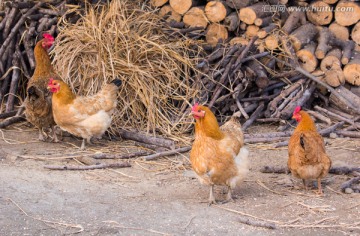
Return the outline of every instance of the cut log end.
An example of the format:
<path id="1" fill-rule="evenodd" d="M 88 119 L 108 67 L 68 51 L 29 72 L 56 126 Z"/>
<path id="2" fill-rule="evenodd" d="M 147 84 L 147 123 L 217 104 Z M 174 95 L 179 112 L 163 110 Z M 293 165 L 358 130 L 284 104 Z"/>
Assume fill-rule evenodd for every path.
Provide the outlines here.
<path id="1" fill-rule="evenodd" d="M 183 18 L 183 23 L 184 21 L 185 25 L 192 27 L 201 27 L 206 28 L 208 24 L 208 20 L 205 15 L 205 13 L 203 9 L 199 7 L 193 7 L 185 14 Z"/>
<path id="2" fill-rule="evenodd" d="M 228 32 L 224 25 L 219 24 L 215 23 L 213 23 L 208 26 L 206 34 L 206 39 L 207 43 L 213 46 L 214 46 L 221 40 L 225 41 L 228 37 Z"/>
<path id="3" fill-rule="evenodd" d="M 159 12 L 159 16 L 166 18 L 166 21 L 171 22 L 169 21 L 173 21 L 180 22 L 182 17 L 181 16 L 180 14 L 174 11 L 170 5 L 166 5 L 162 7 Z"/>
<path id="4" fill-rule="evenodd" d="M 358 3 L 356 2 L 344 1 L 340 1 L 336 6 L 337 10 L 338 8 L 340 10 L 335 11 L 335 21 L 340 25 L 344 26 L 348 26 L 352 25 L 356 23 L 360 20 L 360 8 Z"/>
<path id="5" fill-rule="evenodd" d="M 324 78 L 327 84 L 328 84 L 333 87 L 337 87 L 344 84 L 345 82 L 345 77 L 343 71 L 340 69 L 332 69 L 325 72 L 325 76 Z"/>
<path id="6" fill-rule="evenodd" d="M 317 67 L 318 63 L 318 61 L 312 50 L 306 49 L 301 49 L 303 50 L 299 50 L 296 54 L 300 62 L 301 67 L 305 70 L 309 72 L 313 72 Z"/>
<path id="7" fill-rule="evenodd" d="M 160 7 L 164 5 L 169 1 L 167 0 L 150 0 L 150 5 L 154 7 Z"/>
<path id="8" fill-rule="evenodd" d="M 224 20 L 228 13 L 229 12 L 226 7 L 222 2 L 218 1 L 210 1 L 206 4 L 205 8 L 205 12 L 206 16 L 210 22 L 217 23 L 223 20 Z"/>
<path id="9" fill-rule="evenodd" d="M 345 80 L 349 83 L 353 85 L 360 86 L 360 62 L 359 64 L 356 62 L 357 63 L 353 62 L 348 64 L 344 67 L 344 70 Z"/>
<path id="10" fill-rule="evenodd" d="M 309 21 L 316 25 L 325 25 L 330 24 L 333 18 L 333 12 L 330 6 L 326 3 L 322 1 L 316 1 L 312 3 L 311 3 L 309 7 L 310 7 L 310 10 L 305 12 Z"/>

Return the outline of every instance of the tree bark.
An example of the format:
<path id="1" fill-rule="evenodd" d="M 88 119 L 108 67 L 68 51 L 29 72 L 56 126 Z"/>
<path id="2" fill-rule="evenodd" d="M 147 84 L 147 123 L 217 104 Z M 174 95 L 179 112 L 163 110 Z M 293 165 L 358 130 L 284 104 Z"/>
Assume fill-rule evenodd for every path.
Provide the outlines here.
<path id="1" fill-rule="evenodd" d="M 311 23 L 307 23 L 307 24 L 301 26 L 292 32 L 289 37 L 292 42 L 295 51 L 296 51 L 300 50 L 303 46 L 313 40 L 318 33 L 318 28 L 317 30 L 316 26 Z"/>

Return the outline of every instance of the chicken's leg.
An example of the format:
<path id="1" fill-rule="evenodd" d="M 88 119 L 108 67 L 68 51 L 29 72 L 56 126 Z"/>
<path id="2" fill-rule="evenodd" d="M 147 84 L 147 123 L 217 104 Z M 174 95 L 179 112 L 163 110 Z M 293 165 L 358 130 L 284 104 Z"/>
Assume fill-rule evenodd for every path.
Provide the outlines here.
<path id="1" fill-rule="evenodd" d="M 303 181 L 304 188 L 307 193 L 308 188 L 307 185 L 307 184 L 305 179 L 302 179 Z"/>
<path id="2" fill-rule="evenodd" d="M 37 138 L 41 141 L 45 141 L 46 139 L 43 132 L 42 128 L 39 128 L 39 138 Z"/>
<path id="3" fill-rule="evenodd" d="M 80 148 L 80 150 L 84 150 L 85 148 L 85 139 L 83 139 L 82 144 Z"/>
<path id="4" fill-rule="evenodd" d="M 318 189 L 318 194 L 321 195 L 323 194 L 321 184 L 321 179 L 319 178 L 317 179 Z"/>
<path id="5" fill-rule="evenodd" d="M 234 200 L 232 196 L 231 188 L 232 187 L 228 186 L 228 191 L 227 195 L 226 200 L 225 202 L 229 202 L 230 201 L 234 202 Z"/>
<path id="6" fill-rule="evenodd" d="M 209 204 L 209 206 L 212 204 L 217 204 L 217 203 L 214 196 L 213 189 L 213 185 L 211 185 L 210 188 Z"/>
<path id="7" fill-rule="evenodd" d="M 55 143 L 59 142 L 58 138 L 57 138 L 55 126 L 53 126 L 51 127 L 53 135 L 53 140 Z"/>

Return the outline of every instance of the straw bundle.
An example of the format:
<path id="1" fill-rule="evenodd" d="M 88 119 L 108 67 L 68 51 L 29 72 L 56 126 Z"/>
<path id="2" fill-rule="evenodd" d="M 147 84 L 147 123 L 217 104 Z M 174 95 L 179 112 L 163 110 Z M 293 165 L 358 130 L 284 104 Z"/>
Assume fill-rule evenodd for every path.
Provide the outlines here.
<path id="1" fill-rule="evenodd" d="M 169 37 L 165 33 L 157 15 L 131 3 L 121 0 L 113 0 L 108 6 L 97 9 L 90 8 L 84 17 L 74 25 L 65 23 L 58 36 L 56 45 L 52 53 L 54 58 L 54 65 L 58 72 L 77 94 L 90 95 L 99 91 L 104 84 L 117 77 L 124 81 L 119 96 L 119 104 L 113 120 L 112 131 L 118 127 L 127 128 L 134 128 L 149 132 L 157 131 L 164 135 L 172 137 L 188 131 L 190 127 L 184 112 L 189 100 L 199 92 L 194 88 L 190 73 L 194 68 L 190 57 L 194 52 L 187 48 L 188 42 L 183 40 L 169 42 Z"/>

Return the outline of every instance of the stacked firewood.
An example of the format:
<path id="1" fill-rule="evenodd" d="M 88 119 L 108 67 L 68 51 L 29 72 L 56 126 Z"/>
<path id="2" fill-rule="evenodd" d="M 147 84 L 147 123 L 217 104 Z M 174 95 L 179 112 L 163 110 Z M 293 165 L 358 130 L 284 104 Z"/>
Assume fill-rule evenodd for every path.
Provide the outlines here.
<path id="1" fill-rule="evenodd" d="M 327 127 L 325 135 L 346 124 L 350 125 L 343 130 L 337 131 L 340 136 L 360 137 L 356 132 L 350 132 L 360 128 L 360 88 L 360 56 L 357 52 L 360 47 L 360 4 L 356 2 L 331 0 L 317 1 L 302 1 L 272 0 L 265 1 L 247 0 L 212 1 L 192 0 L 150 0 L 150 4 L 159 9 L 159 14 L 174 28 L 174 32 L 179 32 L 191 38 L 206 42 L 205 48 L 209 54 L 197 64 L 200 71 L 196 80 L 205 87 L 199 100 L 213 108 L 220 115 L 239 115 L 246 119 L 244 126 L 245 131 L 254 121 L 263 122 L 284 122 L 290 118 L 295 107 L 299 105 L 311 110 L 311 115 Z M 268 140 L 268 137 L 260 137 Z M 335 126 L 330 126 L 335 122 Z"/>
<path id="2" fill-rule="evenodd" d="M 10 112 L 14 110 L 15 101 L 19 98 L 24 98 L 24 93 L 23 89 L 31 76 L 32 76 L 35 66 L 33 50 L 35 45 L 42 33 L 47 32 L 55 36 L 57 35 L 57 27 L 60 17 L 64 15 L 69 8 L 75 9 L 66 15 L 66 20 L 74 23 L 80 18 L 80 14 L 85 8 L 86 1 L 59 0 L 41 1 L 27 1 L 17 0 L 15 1 L 5 1 L 0 9 L 0 88 L 0 102 L 6 101 L 5 105 L 5 109 L 0 109 L 2 111 Z"/>

